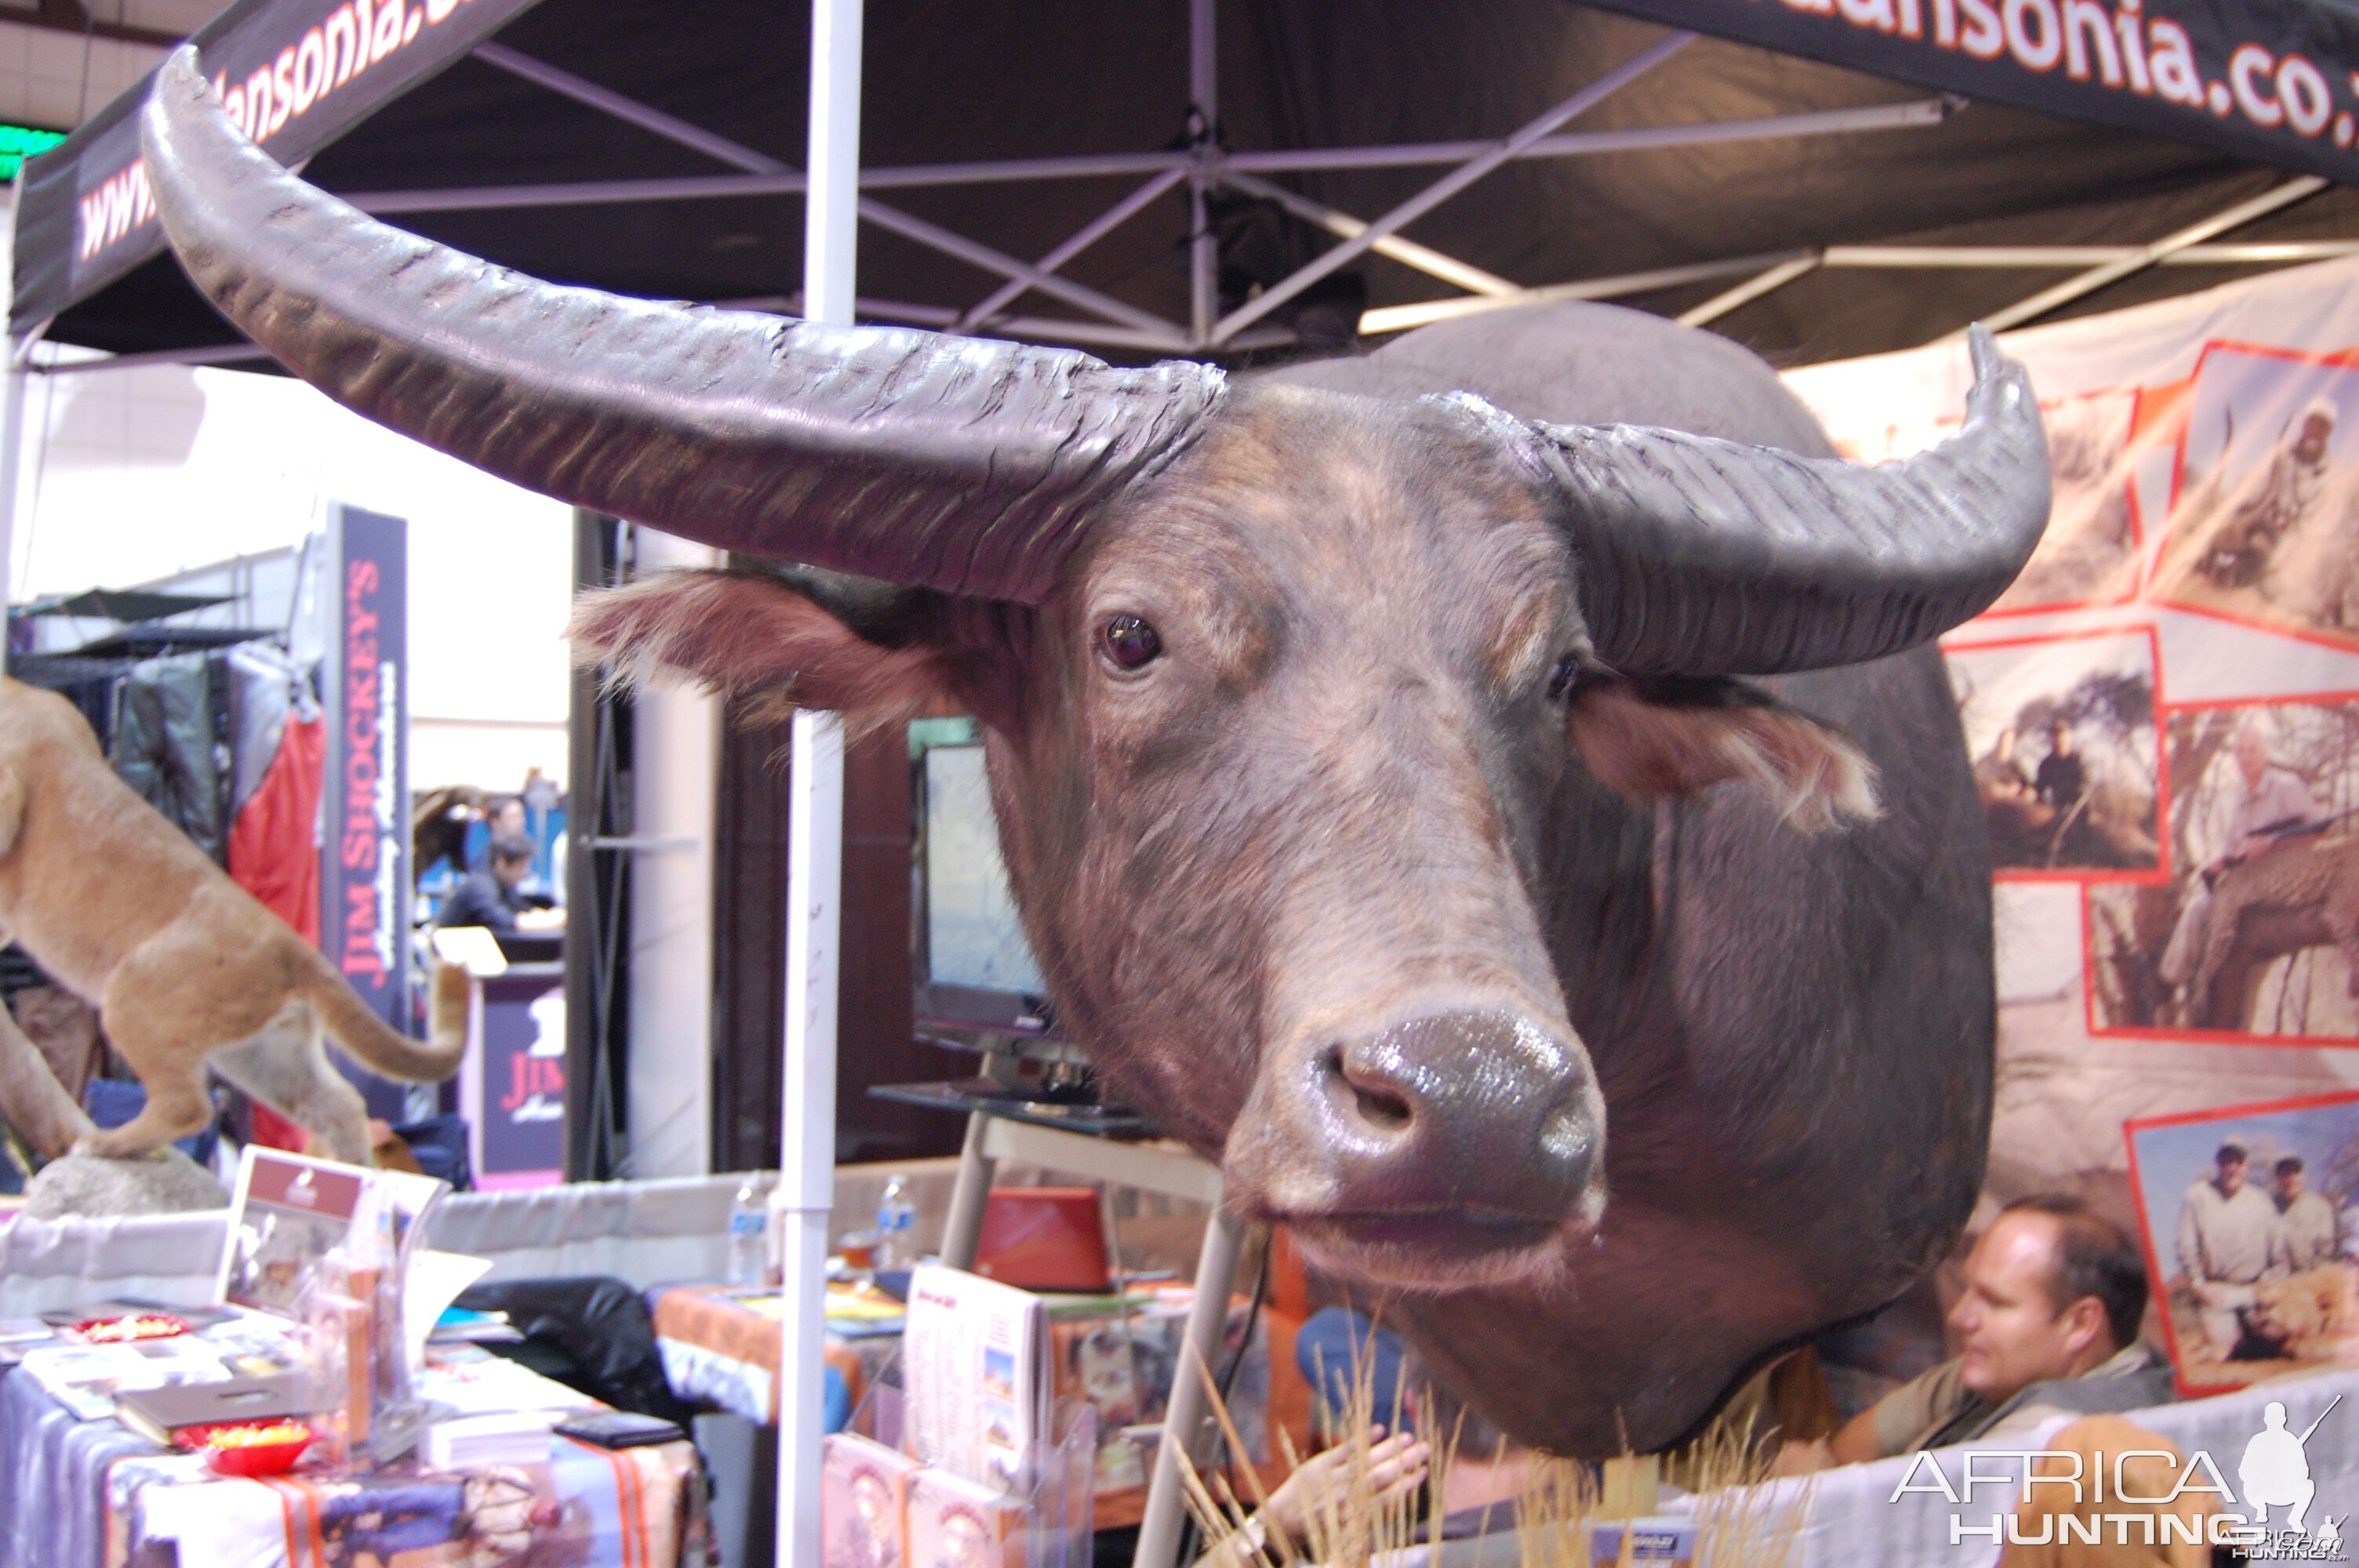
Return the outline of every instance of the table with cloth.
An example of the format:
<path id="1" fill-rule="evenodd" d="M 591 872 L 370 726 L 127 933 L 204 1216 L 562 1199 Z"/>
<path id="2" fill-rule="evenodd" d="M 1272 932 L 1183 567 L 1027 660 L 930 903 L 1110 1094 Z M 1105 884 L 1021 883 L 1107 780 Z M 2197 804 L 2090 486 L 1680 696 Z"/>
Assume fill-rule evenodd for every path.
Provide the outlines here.
<path id="1" fill-rule="evenodd" d="M 551 1433 L 540 1458 L 437 1474 L 408 1459 L 383 1466 L 310 1471 L 270 1481 L 216 1477 L 199 1455 L 170 1453 L 105 1417 L 80 1422 L 20 1368 L 0 1378 L 0 1568 L 524 1568 L 547 1562 L 574 1568 L 701 1568 L 708 1560 L 704 1489 L 695 1451 L 685 1441 L 612 1452 Z M 501 1368 L 500 1389 L 547 1381 L 513 1366 Z M 550 1383 L 547 1405 L 579 1405 L 581 1397 Z"/>
<path id="2" fill-rule="evenodd" d="M 689 1285 L 649 1292 L 653 1327 L 668 1382 L 679 1399 L 740 1416 L 757 1424 L 769 1424 L 778 1398 L 784 1328 L 777 1293 L 709 1285 Z M 830 1332 L 822 1353 L 830 1373 L 828 1429 L 836 1431 L 898 1347 L 898 1334 L 867 1334 L 858 1337 Z M 882 1321 L 897 1325 L 897 1314 L 884 1314 Z M 831 1313 L 831 1327 L 842 1321 Z"/>

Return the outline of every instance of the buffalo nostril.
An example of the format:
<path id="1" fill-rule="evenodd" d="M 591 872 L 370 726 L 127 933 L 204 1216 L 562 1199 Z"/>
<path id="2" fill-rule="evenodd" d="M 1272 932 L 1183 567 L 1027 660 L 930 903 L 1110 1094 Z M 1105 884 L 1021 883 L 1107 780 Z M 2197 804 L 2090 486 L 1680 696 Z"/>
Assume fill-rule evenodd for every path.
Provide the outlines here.
<path id="1" fill-rule="evenodd" d="M 1353 1082 L 1351 1087 L 1355 1098 L 1355 1107 L 1362 1119 L 1383 1131 L 1397 1131 L 1407 1128 L 1412 1120 L 1411 1108 L 1406 1100 L 1397 1095 Z"/>
<path id="2" fill-rule="evenodd" d="M 1319 1065 L 1339 1107 L 1347 1103 L 1359 1120 L 1371 1129 L 1387 1134 L 1397 1134 L 1408 1129 L 1416 1118 L 1411 1101 L 1380 1076 L 1354 1070 L 1346 1061 L 1342 1045 L 1331 1045 L 1320 1055 Z"/>

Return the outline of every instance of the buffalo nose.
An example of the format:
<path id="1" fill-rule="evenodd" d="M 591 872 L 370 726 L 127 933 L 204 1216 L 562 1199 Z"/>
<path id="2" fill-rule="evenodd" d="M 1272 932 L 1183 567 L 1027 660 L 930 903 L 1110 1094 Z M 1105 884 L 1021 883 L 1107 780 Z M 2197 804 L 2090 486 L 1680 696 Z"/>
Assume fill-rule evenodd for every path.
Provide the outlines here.
<path id="1" fill-rule="evenodd" d="M 1329 1047 L 1319 1074 L 1342 1209 L 1361 1213 L 1458 1211 L 1554 1226 L 1575 1209 L 1595 1175 L 1602 1134 L 1593 1076 L 1584 1052 L 1522 1016 L 1508 1011 L 1462 1011 L 1412 1021 Z"/>

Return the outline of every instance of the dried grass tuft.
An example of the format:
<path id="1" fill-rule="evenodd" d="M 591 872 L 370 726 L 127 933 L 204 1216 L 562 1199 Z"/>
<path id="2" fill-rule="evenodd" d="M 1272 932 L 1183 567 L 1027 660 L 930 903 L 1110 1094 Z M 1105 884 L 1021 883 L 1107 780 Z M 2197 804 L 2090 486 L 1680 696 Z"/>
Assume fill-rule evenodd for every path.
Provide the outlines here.
<path id="1" fill-rule="evenodd" d="M 1628 1455 L 1603 1465 L 1534 1454 L 1514 1505 L 1520 1568 L 1592 1568 L 1591 1529 L 1598 1523 L 1656 1512 L 1658 1479 L 1667 1476 L 1693 1496 L 1698 1528 L 1697 1562 L 1711 1568 L 1783 1568 L 1796 1558 L 1811 1488 L 1769 1488 L 1778 1440 L 1751 1414 L 1716 1422 L 1687 1446 L 1664 1455 Z M 1347 1408 L 1327 1438 L 1350 1451 L 1343 1483 L 1310 1510 L 1302 1541 L 1248 1524 L 1267 1493 L 1251 1465 L 1238 1466 L 1252 1502 L 1237 1498 L 1225 1472 L 1200 1473 L 1182 1454 L 1182 1477 L 1190 1510 L 1204 1533 L 1207 1563 L 1224 1568 L 1377 1568 L 1401 1553 L 1440 1545 L 1443 1519 L 1417 1496 L 1387 1503 L 1380 1500 L 1370 1457 L 1380 1430 L 1398 1431 L 1406 1412 L 1420 1431 L 1430 1431 L 1431 1408 L 1375 1410 L 1372 1365 L 1355 1357 Z M 1442 1497 L 1459 1445 L 1456 1430 L 1433 1441 L 1426 1498 Z M 1245 1452 L 1215 1388 L 1207 1393 L 1234 1454 Z M 1282 1429 L 1275 1434 L 1288 1473 L 1299 1466 L 1302 1458 Z M 1630 1541 L 1625 1535 L 1620 1563 L 1630 1564 Z"/>

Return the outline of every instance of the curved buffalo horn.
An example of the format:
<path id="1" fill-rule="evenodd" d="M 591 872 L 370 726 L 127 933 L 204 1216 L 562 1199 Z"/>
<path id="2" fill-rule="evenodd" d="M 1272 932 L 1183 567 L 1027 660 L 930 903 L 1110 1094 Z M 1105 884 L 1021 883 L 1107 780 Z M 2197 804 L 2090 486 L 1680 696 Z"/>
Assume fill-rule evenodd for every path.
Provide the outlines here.
<path id="1" fill-rule="evenodd" d="M 2036 546 L 2049 516 L 2049 468 L 2039 413 L 2024 373 L 1979 325 L 1969 334 L 1976 381 L 1961 431 L 1918 456 L 1872 468 L 1649 427 L 1538 426 L 1544 460 L 1565 494 L 1582 579 L 1582 602 L 1599 661 L 1626 674 L 1774 674 L 1861 662 L 1919 645 L 1981 611 L 2011 583 Z"/>
<path id="2" fill-rule="evenodd" d="M 147 179 L 167 234 L 194 281 L 222 311 L 288 369 L 355 412 L 520 485 L 703 541 L 908 585 L 1038 603 L 1096 507 L 1185 446 L 1223 391 L 1219 369 L 1184 362 L 1124 371 L 1075 352 L 881 329 L 840 329 L 759 315 L 652 303 L 539 282 L 381 224 L 284 171 L 230 124 L 185 46 L 161 67 L 141 125 Z"/>

